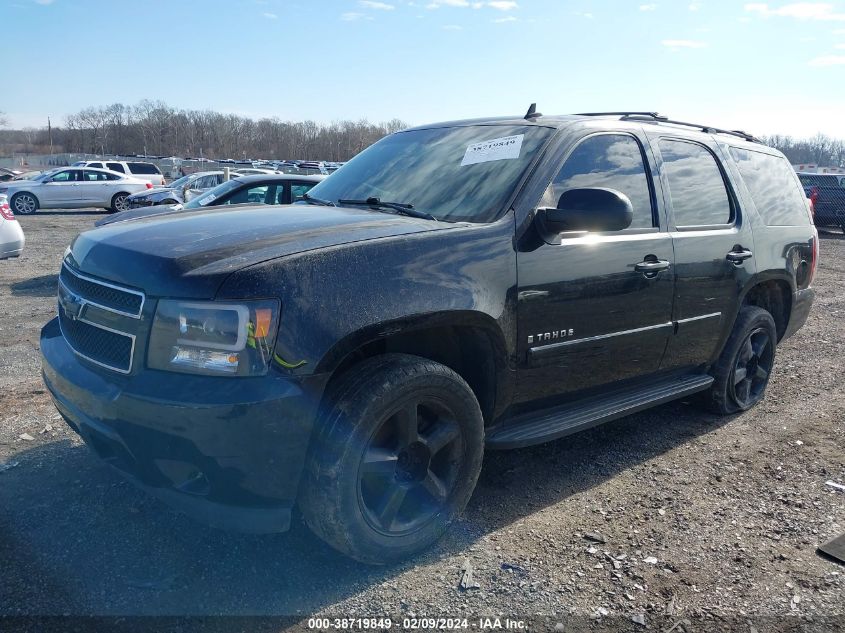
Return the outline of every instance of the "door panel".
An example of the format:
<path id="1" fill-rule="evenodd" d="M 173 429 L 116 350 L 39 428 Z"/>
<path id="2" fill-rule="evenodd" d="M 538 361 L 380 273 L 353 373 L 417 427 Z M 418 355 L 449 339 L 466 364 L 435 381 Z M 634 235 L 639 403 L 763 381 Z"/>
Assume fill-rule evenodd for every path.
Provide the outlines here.
<path id="1" fill-rule="evenodd" d="M 671 268 L 650 276 L 635 270 L 634 266 L 651 254 L 664 261 L 673 261 L 672 241 L 667 233 L 642 234 L 564 239 L 560 245 L 544 245 L 532 253 L 519 253 L 519 353 L 527 361 L 519 376 L 520 400 L 532 400 L 553 395 L 572 392 L 657 371 L 672 329 L 671 314 L 674 274 Z"/>
<path id="2" fill-rule="evenodd" d="M 73 208 L 80 205 L 80 195 L 77 179 L 82 176 L 80 170 L 68 170 L 57 173 L 53 176 L 51 182 L 45 183 L 38 187 L 36 193 L 43 208 Z"/>

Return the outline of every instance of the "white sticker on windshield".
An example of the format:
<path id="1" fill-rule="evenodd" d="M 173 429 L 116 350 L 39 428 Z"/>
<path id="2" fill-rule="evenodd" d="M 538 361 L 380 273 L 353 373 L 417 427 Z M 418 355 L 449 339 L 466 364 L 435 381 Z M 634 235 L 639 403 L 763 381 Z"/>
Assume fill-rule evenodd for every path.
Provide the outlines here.
<path id="1" fill-rule="evenodd" d="M 500 160 L 509 160 L 519 158 L 521 150 L 524 134 L 498 138 L 482 142 L 469 145 L 460 166 L 470 165 Z"/>

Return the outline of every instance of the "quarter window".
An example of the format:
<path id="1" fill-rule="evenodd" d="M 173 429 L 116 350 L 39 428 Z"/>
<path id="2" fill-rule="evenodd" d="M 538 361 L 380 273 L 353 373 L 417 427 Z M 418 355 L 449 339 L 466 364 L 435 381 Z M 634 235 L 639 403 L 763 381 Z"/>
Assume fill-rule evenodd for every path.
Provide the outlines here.
<path id="1" fill-rule="evenodd" d="M 655 226 L 649 183 L 642 150 L 636 139 L 626 134 L 603 134 L 587 138 L 575 148 L 546 192 L 543 199 L 543 206 L 556 206 L 561 195 L 569 189 L 600 187 L 614 189 L 626 195 L 631 201 L 633 208 L 633 218 L 630 228 L 650 228 Z"/>
<path id="2" fill-rule="evenodd" d="M 676 226 L 728 225 L 732 220 L 732 213 L 730 200 L 721 171 L 713 154 L 703 146 L 692 142 L 664 139 L 660 139 L 659 144 Z"/>
<path id="3" fill-rule="evenodd" d="M 106 167 L 111 170 L 114 171 L 121 173 L 125 173 L 124 167 L 119 163 L 114 162 L 106 163 Z"/>
<path id="4" fill-rule="evenodd" d="M 802 225 L 808 222 L 806 207 L 805 194 L 795 181 L 794 171 L 785 158 L 760 152 L 731 147 L 730 152 L 736 163 L 743 181 L 748 189 L 757 210 L 767 225 Z M 831 184 L 836 184 L 834 179 Z"/>

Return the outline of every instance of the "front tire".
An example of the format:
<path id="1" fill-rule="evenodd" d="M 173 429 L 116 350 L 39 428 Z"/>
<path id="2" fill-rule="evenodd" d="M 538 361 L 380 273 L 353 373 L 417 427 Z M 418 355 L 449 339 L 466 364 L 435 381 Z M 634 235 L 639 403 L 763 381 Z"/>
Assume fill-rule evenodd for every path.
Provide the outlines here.
<path id="1" fill-rule="evenodd" d="M 127 201 L 129 194 L 124 192 L 121 192 L 114 195 L 112 199 L 111 204 L 110 210 L 113 212 L 118 212 L 127 210 L 129 207 Z"/>
<path id="2" fill-rule="evenodd" d="M 748 410 L 763 399 L 770 377 L 776 353 L 777 333 L 773 318 L 769 312 L 761 308 L 753 306 L 743 306 L 739 312 L 732 332 L 718 361 L 712 370 L 715 380 L 709 391 L 704 394 L 706 406 L 715 413 L 726 415 Z"/>
<path id="3" fill-rule="evenodd" d="M 315 534 L 339 551 L 359 561 L 371 564 L 393 563 L 413 555 L 432 545 L 464 509 L 475 487 L 483 459 L 484 427 L 479 405 L 472 390 L 460 376 L 444 365 L 419 357 L 401 354 L 389 354 L 364 361 L 350 369 L 334 386 L 318 422 L 317 433 L 308 457 L 299 504 L 306 522 Z"/>
<path id="4" fill-rule="evenodd" d="M 10 205 L 16 215 L 26 215 L 35 213 L 39 207 L 38 199 L 33 195 L 29 193 L 17 193 L 12 198 Z"/>

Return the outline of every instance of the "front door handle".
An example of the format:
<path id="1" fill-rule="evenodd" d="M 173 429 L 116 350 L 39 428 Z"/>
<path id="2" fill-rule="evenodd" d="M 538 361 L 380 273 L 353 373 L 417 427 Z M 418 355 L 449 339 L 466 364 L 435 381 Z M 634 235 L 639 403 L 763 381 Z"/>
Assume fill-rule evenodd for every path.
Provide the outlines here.
<path id="1" fill-rule="evenodd" d="M 736 265 L 740 265 L 746 260 L 752 257 L 753 255 L 752 251 L 745 249 L 740 248 L 732 251 L 726 254 L 726 259 Z"/>
<path id="2" fill-rule="evenodd" d="M 670 267 L 670 262 L 665 260 L 653 259 L 647 259 L 634 265 L 634 270 L 644 273 L 648 276 L 656 275 L 657 273 Z"/>

